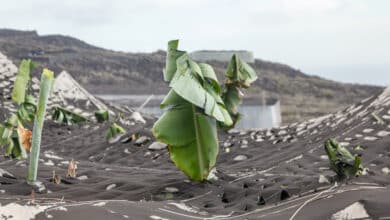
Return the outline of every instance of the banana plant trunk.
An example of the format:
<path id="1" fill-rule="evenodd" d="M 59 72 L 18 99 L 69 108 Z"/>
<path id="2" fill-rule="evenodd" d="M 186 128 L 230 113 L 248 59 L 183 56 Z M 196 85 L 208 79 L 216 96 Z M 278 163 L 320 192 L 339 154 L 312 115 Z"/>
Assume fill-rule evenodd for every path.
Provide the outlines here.
<path id="1" fill-rule="evenodd" d="M 37 178 L 38 165 L 42 132 L 46 110 L 47 102 L 51 92 L 53 84 L 54 78 L 54 73 L 48 69 L 44 69 L 41 77 L 39 97 L 38 102 L 36 116 L 34 122 L 33 128 L 32 145 L 30 157 L 30 161 L 29 165 L 27 181 L 29 184 L 33 184 L 36 182 Z"/>

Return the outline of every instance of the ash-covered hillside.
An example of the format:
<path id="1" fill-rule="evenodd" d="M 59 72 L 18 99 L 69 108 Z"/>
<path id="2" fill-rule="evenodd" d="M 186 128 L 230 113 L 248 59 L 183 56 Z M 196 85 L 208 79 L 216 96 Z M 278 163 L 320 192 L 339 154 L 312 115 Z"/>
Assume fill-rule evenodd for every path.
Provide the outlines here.
<path id="1" fill-rule="evenodd" d="M 167 85 L 162 79 L 162 71 L 165 61 L 165 51 L 158 51 L 151 53 L 127 53 L 108 50 L 93 46 L 75 38 L 59 35 L 38 35 L 36 31 L 22 31 L 6 29 L 0 29 L 0 51 L 10 58 L 16 65 L 24 58 L 30 58 L 38 62 L 43 66 L 51 68 L 58 73 L 64 69 L 68 72 L 92 93 L 151 94 L 162 94 L 168 91 Z M 360 100 L 379 93 L 383 88 L 376 86 L 371 86 L 339 83 L 314 76 L 307 75 L 298 70 L 283 64 L 256 59 L 252 65 L 259 75 L 259 79 L 255 82 L 253 87 L 246 93 L 251 96 L 263 94 L 267 96 L 278 97 L 281 101 L 283 122 L 291 122 L 310 118 L 341 109 Z M 221 79 L 227 66 L 226 62 L 209 62 L 213 66 Z"/>

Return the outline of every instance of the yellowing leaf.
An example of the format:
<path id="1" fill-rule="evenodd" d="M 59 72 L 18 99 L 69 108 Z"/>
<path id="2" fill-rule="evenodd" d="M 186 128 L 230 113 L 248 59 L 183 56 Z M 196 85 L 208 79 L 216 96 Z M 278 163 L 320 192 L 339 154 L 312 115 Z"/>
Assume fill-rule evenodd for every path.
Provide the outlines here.
<path id="1" fill-rule="evenodd" d="M 17 129 L 17 130 L 19 137 L 20 143 L 24 149 L 28 152 L 30 152 L 31 146 L 32 132 L 28 129 L 24 128 L 22 124 L 20 122 Z"/>

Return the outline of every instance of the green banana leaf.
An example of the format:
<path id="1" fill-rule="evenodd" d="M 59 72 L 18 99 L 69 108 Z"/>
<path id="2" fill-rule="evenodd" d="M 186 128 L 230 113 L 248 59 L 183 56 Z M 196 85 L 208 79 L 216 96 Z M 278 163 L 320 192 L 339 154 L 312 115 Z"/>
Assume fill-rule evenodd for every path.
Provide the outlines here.
<path id="1" fill-rule="evenodd" d="M 168 47 L 166 61 L 166 67 L 164 71 L 164 80 L 168 82 L 171 81 L 172 78 L 175 73 L 176 69 L 176 62 L 177 58 L 178 58 L 186 52 L 177 50 L 179 42 L 178 40 L 173 40 L 168 42 Z"/>
<path id="2" fill-rule="evenodd" d="M 340 178 L 351 177 L 360 175 L 363 170 L 361 163 L 361 157 L 357 155 L 358 156 L 353 156 L 346 148 L 340 145 L 335 139 L 330 139 L 325 142 L 325 150 L 328 156 L 330 169 L 334 171 Z"/>
<path id="3" fill-rule="evenodd" d="M 106 137 L 107 140 L 109 141 L 116 138 L 117 136 L 118 138 L 118 135 L 126 133 L 126 130 L 116 123 L 114 123 L 116 122 L 112 123 L 108 130 Z"/>
<path id="4" fill-rule="evenodd" d="M 95 117 L 98 123 L 102 123 L 106 121 L 109 121 L 109 114 L 107 110 L 100 110 L 95 112 Z"/>
<path id="5" fill-rule="evenodd" d="M 21 159 L 22 158 L 27 158 L 27 154 L 22 144 L 19 133 L 17 128 L 19 123 L 17 115 L 13 114 L 12 114 L 10 118 L 8 118 L 6 122 L 4 124 L 0 124 L 0 147 L 4 147 L 6 148 L 5 153 L 6 156 L 13 158 Z"/>
<path id="6" fill-rule="evenodd" d="M 152 131 L 156 139 L 167 144 L 171 159 L 179 169 L 183 171 L 190 179 L 197 181 L 204 181 L 208 176 L 210 171 L 215 165 L 219 149 L 216 122 L 217 121 L 231 125 L 232 123 L 230 116 L 220 96 L 221 90 L 215 74 L 211 66 L 204 64 L 198 64 L 190 59 L 187 53 L 177 50 L 178 40 L 168 42 L 168 50 L 166 68 L 164 74 L 164 79 L 170 82 L 171 90 L 164 99 L 161 104 L 160 108 L 167 108 L 167 110 L 154 125 Z"/>
<path id="7" fill-rule="evenodd" d="M 52 116 L 52 120 L 53 120 L 60 123 L 64 123 L 68 125 L 71 125 L 79 123 L 88 121 L 87 118 L 83 117 L 83 116 L 70 111 L 64 108 L 56 106 L 54 109 Z"/>
<path id="8" fill-rule="evenodd" d="M 17 103 L 19 104 L 25 101 L 26 91 L 28 87 L 29 82 L 31 78 L 31 72 L 34 67 L 35 69 L 35 63 L 29 59 L 27 60 L 22 60 L 22 61 L 19 67 L 12 94 L 12 100 Z"/>
<path id="9" fill-rule="evenodd" d="M 27 122 L 31 122 L 34 120 L 36 112 L 37 109 L 35 100 L 33 96 L 30 95 L 26 95 L 28 96 L 25 96 L 25 101 L 19 104 L 17 112 L 17 115 L 20 121 L 24 123 Z"/>
<path id="10" fill-rule="evenodd" d="M 230 124 L 219 123 L 220 127 L 227 129 L 234 127 L 241 117 L 241 115 L 238 111 L 238 108 L 241 103 L 241 98 L 243 94 L 240 90 L 240 88 L 249 88 L 251 84 L 257 79 L 257 74 L 250 66 L 240 59 L 237 55 L 233 55 L 229 63 L 227 71 L 225 77 L 226 75 L 225 85 L 222 94 L 222 99 L 234 123 Z"/>
<path id="11" fill-rule="evenodd" d="M 153 128 L 153 134 L 161 142 L 167 143 L 171 158 L 178 168 L 180 169 L 193 180 L 202 181 L 207 178 L 209 171 L 215 166 L 216 158 L 218 154 L 218 140 L 215 119 L 204 114 L 199 108 L 182 98 L 173 91 L 171 91 L 163 103 L 163 105 L 174 104 L 171 108 L 166 111 L 163 115 L 156 123 Z"/>

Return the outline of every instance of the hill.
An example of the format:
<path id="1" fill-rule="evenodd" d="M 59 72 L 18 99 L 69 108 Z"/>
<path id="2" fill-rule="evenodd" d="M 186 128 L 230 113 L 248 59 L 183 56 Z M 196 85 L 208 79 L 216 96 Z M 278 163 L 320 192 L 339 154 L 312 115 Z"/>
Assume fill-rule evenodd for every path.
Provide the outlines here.
<path id="1" fill-rule="evenodd" d="M 165 61 L 165 51 L 159 51 L 148 53 L 127 53 L 108 50 L 91 45 L 72 37 L 59 35 L 45 35 L 41 36 L 35 31 L 22 31 L 6 29 L 0 29 L 0 51 L 10 58 L 16 65 L 24 58 L 30 58 L 38 62 L 43 66 L 51 68 L 56 72 L 66 70 L 86 88 L 92 93 L 133 94 L 162 94 L 168 91 L 167 85 L 162 79 L 162 71 Z M 372 86 L 340 83 L 314 76 L 307 75 L 298 70 L 283 64 L 256 59 L 252 65 L 259 75 L 259 79 L 247 93 L 248 96 L 258 97 L 262 94 L 268 97 L 278 97 L 281 101 L 283 122 L 291 122 L 310 118 L 341 109 L 360 100 L 379 93 L 383 88 L 378 86 Z M 219 77 L 223 78 L 227 63 L 214 61 L 209 63 L 214 67 Z"/>

